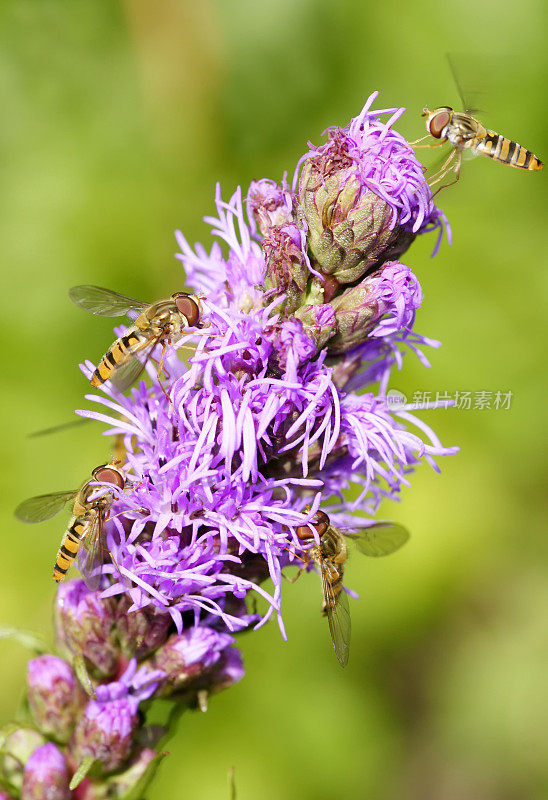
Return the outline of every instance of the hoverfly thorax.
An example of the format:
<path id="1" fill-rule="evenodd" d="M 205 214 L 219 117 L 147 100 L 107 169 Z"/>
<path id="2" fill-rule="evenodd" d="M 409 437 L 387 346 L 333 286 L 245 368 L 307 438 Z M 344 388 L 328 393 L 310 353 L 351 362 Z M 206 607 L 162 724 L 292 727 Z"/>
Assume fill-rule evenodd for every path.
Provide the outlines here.
<path id="1" fill-rule="evenodd" d="M 150 331 L 151 328 L 156 328 L 164 330 L 169 326 L 174 309 L 173 304 L 170 300 L 163 300 L 156 303 L 152 304 L 141 313 L 135 320 L 134 325 L 141 331 Z"/>

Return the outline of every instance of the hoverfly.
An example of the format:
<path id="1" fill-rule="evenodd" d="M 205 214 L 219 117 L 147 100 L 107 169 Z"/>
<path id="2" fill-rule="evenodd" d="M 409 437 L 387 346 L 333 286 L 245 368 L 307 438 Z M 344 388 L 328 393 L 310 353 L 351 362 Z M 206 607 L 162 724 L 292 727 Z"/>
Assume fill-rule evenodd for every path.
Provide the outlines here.
<path id="1" fill-rule="evenodd" d="M 351 621 L 347 596 L 343 586 L 344 565 L 347 559 L 347 550 L 345 537 L 355 541 L 358 549 L 362 554 L 371 557 L 385 556 L 399 549 L 409 539 L 409 532 L 403 527 L 394 523 L 378 522 L 363 530 L 342 532 L 332 525 L 326 512 L 318 511 L 312 521 L 305 525 L 296 527 L 296 535 L 302 541 L 314 539 L 314 532 L 319 538 L 319 544 L 315 544 L 305 552 L 306 567 L 310 561 L 314 561 L 320 570 L 323 594 L 322 613 L 327 616 L 332 644 L 337 658 L 341 666 L 345 667 L 348 661 L 351 629 Z"/>
<path id="2" fill-rule="evenodd" d="M 95 496 L 100 487 L 92 485 L 92 481 L 111 484 L 121 490 L 125 488 L 126 477 L 115 461 L 96 467 L 92 472 L 92 478 L 84 483 L 80 489 L 54 493 L 33 497 L 21 503 L 15 510 L 15 516 L 21 521 L 27 523 L 35 523 L 44 521 L 54 516 L 62 510 L 66 503 L 73 501 L 72 515 L 57 554 L 52 577 L 58 583 L 62 580 L 78 554 L 79 568 L 89 589 L 95 591 L 99 586 L 101 577 L 100 568 L 104 553 L 104 543 L 102 537 L 102 529 L 116 497 L 115 492 L 108 491 L 100 496 Z"/>
<path id="3" fill-rule="evenodd" d="M 69 297 L 79 307 L 95 315 L 111 317 L 121 316 L 130 311 L 137 311 L 141 312 L 127 332 L 112 344 L 97 366 L 90 381 L 93 386 L 100 387 L 106 380 L 112 380 L 120 391 L 127 389 L 137 378 L 144 368 L 156 345 L 161 344 L 166 345 L 180 340 L 187 328 L 198 325 L 202 314 L 201 304 L 197 296 L 178 291 L 168 299 L 158 301 L 152 304 L 145 303 L 104 288 L 88 285 L 81 285 L 69 289 Z M 143 359 L 135 358 L 138 353 L 144 355 Z M 163 351 L 159 371 L 160 373 L 163 356 Z"/>
<path id="4" fill-rule="evenodd" d="M 502 135 L 487 129 L 474 117 L 468 112 L 456 112 L 449 105 L 431 110 L 425 107 L 421 116 L 426 117 L 426 129 L 429 135 L 438 140 L 440 145 L 448 141 L 452 148 L 451 152 L 442 166 L 429 181 L 430 187 L 441 181 L 449 171 L 453 170 L 456 176 L 454 180 L 444 186 L 449 186 L 459 179 L 463 151 L 468 150 L 475 154 L 483 154 L 500 163 L 525 170 L 534 171 L 543 169 L 543 163 L 529 150 Z"/>
<path id="5" fill-rule="evenodd" d="M 412 143 L 412 147 L 430 136 L 439 141 L 422 147 L 433 147 L 440 146 L 447 142 L 451 145 L 451 152 L 443 164 L 428 180 L 430 186 L 440 183 L 450 170 L 455 172 L 454 180 L 444 185 L 440 189 L 451 185 L 459 180 L 462 158 L 464 151 L 487 156 L 500 163 L 524 170 L 535 171 L 543 168 L 543 164 L 532 152 L 512 140 L 484 127 L 474 116 L 462 90 L 452 58 L 448 55 L 447 60 L 463 106 L 467 110 L 457 113 L 452 107 L 444 106 L 431 110 L 425 107 L 421 116 L 426 117 L 427 135 Z"/>

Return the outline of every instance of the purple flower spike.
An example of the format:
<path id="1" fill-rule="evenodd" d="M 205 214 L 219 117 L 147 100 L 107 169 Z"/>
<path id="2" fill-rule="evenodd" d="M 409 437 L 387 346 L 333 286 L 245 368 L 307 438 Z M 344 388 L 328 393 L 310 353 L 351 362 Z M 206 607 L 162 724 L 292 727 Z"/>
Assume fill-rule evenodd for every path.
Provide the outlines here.
<path id="1" fill-rule="evenodd" d="M 166 693 L 215 668 L 207 660 L 187 663 L 187 637 L 236 633 L 252 624 L 257 628 L 275 614 L 282 634 L 282 569 L 305 555 L 307 547 L 295 533 L 320 508 L 338 499 L 340 515 L 359 509 L 373 516 L 382 498 L 396 498 L 421 459 L 436 468 L 434 459 L 455 451 L 443 447 L 433 432 L 404 407 L 391 407 L 386 400 L 391 370 L 401 365 L 405 347 L 427 363 L 420 347 L 436 344 L 414 333 L 415 312 L 422 300 L 420 284 L 409 268 L 394 259 L 416 235 L 441 222 L 420 165 L 409 145 L 391 127 L 403 111 L 370 112 L 373 95 L 360 115 L 345 128 L 331 130 L 327 145 L 310 149 L 300 164 L 297 196 L 271 181 L 254 182 L 247 196 L 247 218 L 240 188 L 226 201 L 216 189 L 216 215 L 205 218 L 217 242 L 209 250 L 198 244 L 193 250 L 180 232 L 176 234 L 188 280 L 200 296 L 203 312 L 199 328 L 187 333 L 196 348 L 188 363 L 177 357 L 177 345 L 165 347 L 168 380 L 160 387 L 155 366 L 149 366 L 150 387 L 143 382 L 124 395 L 104 384 L 104 396 L 88 395 L 98 410 L 81 412 L 126 435 L 128 481 L 134 486 L 119 496 L 105 530 L 112 561 L 105 565 L 102 602 L 115 601 L 124 611 L 113 622 L 126 657 L 150 655 L 150 662 L 169 675 L 156 691 Z M 113 617 L 108 606 L 100 611 L 98 649 L 114 676 L 115 659 L 109 664 Z M 262 618 L 254 618 L 237 604 L 259 593 L 267 603 Z M 81 650 L 89 645 L 86 636 L 70 634 Z M 68 616 L 72 628 L 84 613 L 78 608 Z M 350 501 L 344 493 L 355 483 L 359 498 Z M 181 638 L 164 638 L 173 627 Z M 270 577 L 272 592 L 261 586 Z M 369 389 L 378 382 L 378 395 Z"/>
<path id="2" fill-rule="evenodd" d="M 61 584 L 57 592 L 56 605 L 56 623 L 58 643 L 73 655 L 84 655 L 95 668 L 102 677 L 112 676 L 117 670 L 120 656 L 113 633 L 114 627 L 114 605 L 110 599 L 101 599 L 100 592 L 90 592 L 82 580 L 73 580 Z"/>
<path id="3" fill-rule="evenodd" d="M 69 787 L 69 775 L 65 759 L 55 744 L 48 743 L 35 750 L 25 765 L 21 794 L 21 800 L 70 800 L 71 794 Z"/>
<path id="4" fill-rule="evenodd" d="M 85 695 L 75 677 L 69 664 L 62 659 L 51 655 L 43 655 L 29 661 L 27 674 L 29 703 L 35 720 L 42 732 L 61 742 L 67 741 L 70 737 L 80 710 L 85 705 Z"/>
<path id="5" fill-rule="evenodd" d="M 164 754 L 155 750 L 184 707 L 206 709 L 209 696 L 233 685 L 245 675 L 241 653 L 234 646 L 238 632 L 258 628 L 275 616 L 283 638 L 282 589 L 285 568 L 304 565 L 310 571 L 319 549 L 324 555 L 330 522 L 351 536 L 351 528 L 369 528 L 382 500 L 396 499 L 421 460 L 437 470 L 436 458 L 453 453 L 390 387 L 391 374 L 410 350 L 428 367 L 423 347 L 440 345 L 413 330 L 423 293 L 416 275 L 397 259 L 420 232 L 448 229 L 411 148 L 392 127 L 404 110 L 370 111 L 376 92 L 347 127 L 330 129 L 325 145 L 310 148 L 297 165 L 293 189 L 266 179 L 253 182 L 245 196 L 239 187 L 227 201 L 215 190 L 216 215 L 206 217 L 215 243 L 191 247 L 180 231 L 176 235 L 188 281 L 198 297 L 172 295 L 181 315 L 199 306 L 199 315 L 180 337 L 163 326 L 144 366 L 146 378 L 124 393 L 109 379 L 86 398 L 95 407 L 77 412 L 109 427 L 126 478 L 101 529 L 108 557 L 100 570 L 101 591 L 91 592 L 81 579 L 59 585 L 55 612 L 56 640 L 64 659 L 47 655 L 31 660 L 28 670 L 28 702 L 39 730 L 5 728 L 0 756 L 0 782 L 18 800 L 101 800 L 142 796 Z M 348 650 L 345 631 L 329 623 L 335 652 L 344 667 Z M 89 379 L 96 367 L 88 361 L 80 367 Z M 135 330 L 146 325 L 147 314 L 141 314 Z M 44 737 L 66 744 L 62 751 Z M 344 550 L 336 556 L 343 570 Z"/>

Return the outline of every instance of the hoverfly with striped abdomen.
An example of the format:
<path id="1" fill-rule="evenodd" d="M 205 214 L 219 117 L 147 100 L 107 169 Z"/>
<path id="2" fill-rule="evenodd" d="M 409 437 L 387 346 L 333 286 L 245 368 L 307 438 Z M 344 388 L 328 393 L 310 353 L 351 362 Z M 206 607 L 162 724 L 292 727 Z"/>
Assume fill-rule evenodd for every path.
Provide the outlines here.
<path id="1" fill-rule="evenodd" d="M 348 662 L 351 627 L 350 613 L 347 596 L 343 586 L 344 566 L 347 559 L 347 550 L 345 537 L 355 541 L 359 551 L 366 556 L 377 557 L 388 555 L 399 549 L 409 539 L 409 533 L 404 527 L 394 523 L 384 522 L 374 523 L 366 529 L 353 531 L 341 531 L 332 525 L 328 515 L 322 511 L 318 511 L 310 522 L 296 528 L 296 535 L 303 542 L 315 539 L 314 534 L 319 538 L 319 544 L 315 544 L 306 551 L 304 556 L 306 563 L 302 570 L 313 560 L 317 565 L 321 573 L 323 597 L 322 613 L 327 616 L 333 648 L 340 664 L 344 667 Z"/>
<path id="2" fill-rule="evenodd" d="M 502 135 L 485 128 L 477 119 L 467 112 L 456 112 L 449 105 L 431 110 L 424 108 L 422 116 L 426 118 L 426 129 L 429 135 L 438 140 L 440 145 L 448 141 L 453 149 L 440 169 L 428 181 L 430 187 L 440 182 L 449 171 L 454 171 L 456 176 L 454 180 L 440 188 L 445 188 L 459 179 L 463 151 L 467 150 L 474 154 L 483 154 L 502 164 L 531 171 L 543 169 L 543 163 L 529 150 Z"/>
<path id="3" fill-rule="evenodd" d="M 101 487 L 92 482 L 111 484 L 120 490 L 124 490 L 127 478 L 114 460 L 93 470 L 91 479 L 85 482 L 80 489 L 37 496 L 23 502 L 15 509 L 15 515 L 21 522 L 34 523 L 44 521 L 58 514 L 69 501 L 73 501 L 72 515 L 57 554 L 52 577 L 58 583 L 62 580 L 78 554 L 78 564 L 87 586 L 93 591 L 98 588 L 101 578 L 100 568 L 103 561 L 105 546 L 102 535 L 102 529 L 116 497 L 115 491 L 107 491 L 101 495 L 97 494 Z"/>
<path id="4" fill-rule="evenodd" d="M 542 162 L 529 150 L 504 136 L 486 128 L 472 115 L 470 97 L 463 91 L 453 57 L 448 54 L 447 59 L 464 111 L 459 113 L 449 106 L 438 107 L 433 110 L 424 107 L 422 116 L 426 118 L 427 135 L 410 144 L 414 146 L 431 136 L 437 141 L 431 144 L 418 146 L 427 147 L 436 147 L 448 142 L 451 146 L 451 152 L 441 167 L 428 177 L 428 183 L 431 187 L 442 181 L 449 171 L 455 171 L 455 179 L 439 187 L 437 192 L 459 180 L 462 158 L 465 151 L 475 155 L 485 155 L 500 163 L 524 170 L 535 171 L 543 168 Z"/>
<path id="5" fill-rule="evenodd" d="M 120 391 L 127 389 L 137 378 L 144 368 L 156 345 L 160 344 L 164 346 L 179 341 L 187 328 L 199 325 L 202 313 L 199 297 L 182 292 L 176 292 L 168 299 L 158 301 L 152 304 L 145 303 L 104 288 L 87 285 L 81 285 L 69 289 L 69 297 L 79 307 L 95 315 L 111 317 L 121 316 L 130 311 L 141 311 L 139 315 L 125 333 L 112 344 L 97 366 L 90 381 L 93 386 L 99 387 L 107 380 L 112 380 Z M 145 356 L 141 359 L 137 358 L 137 354 Z M 163 361 L 163 353 L 160 366 Z"/>

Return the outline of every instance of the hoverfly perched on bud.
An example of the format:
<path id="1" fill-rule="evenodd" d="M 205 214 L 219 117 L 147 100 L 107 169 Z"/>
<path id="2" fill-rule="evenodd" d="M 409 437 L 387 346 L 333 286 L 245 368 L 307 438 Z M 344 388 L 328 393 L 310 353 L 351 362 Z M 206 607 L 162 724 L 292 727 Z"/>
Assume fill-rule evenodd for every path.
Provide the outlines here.
<path id="1" fill-rule="evenodd" d="M 79 489 L 36 496 L 21 503 L 15 510 L 15 516 L 21 521 L 27 523 L 35 523 L 44 521 L 58 514 L 69 501 L 73 501 L 72 515 L 58 551 L 52 577 L 58 583 L 63 579 L 77 555 L 79 568 L 89 589 L 94 591 L 98 588 L 101 578 L 100 568 L 103 561 L 105 547 L 102 536 L 102 529 L 116 497 L 116 493 L 108 490 L 101 495 L 96 496 L 101 487 L 92 483 L 111 484 L 119 490 L 124 490 L 127 479 L 115 460 L 107 464 L 96 467 L 92 472 L 92 478 L 84 483 Z"/>
<path id="2" fill-rule="evenodd" d="M 127 332 L 112 344 L 97 366 L 90 381 L 93 386 L 99 387 L 107 380 L 112 380 L 120 391 L 127 389 L 137 378 L 144 368 L 156 345 L 160 344 L 164 346 L 179 341 L 187 328 L 199 325 L 202 313 L 201 305 L 197 296 L 178 291 L 168 299 L 158 301 L 152 304 L 145 303 L 104 288 L 87 285 L 81 285 L 69 289 L 69 297 L 79 307 L 95 315 L 111 317 L 121 316 L 130 311 L 137 311 L 141 312 Z M 143 359 L 136 358 L 136 354 L 141 354 Z"/>
<path id="3" fill-rule="evenodd" d="M 370 557 L 379 557 L 393 553 L 406 543 L 409 538 L 409 533 L 404 527 L 394 523 L 382 522 L 375 523 L 363 530 L 342 532 L 332 525 L 327 514 L 322 511 L 317 511 L 313 519 L 305 525 L 296 527 L 296 535 L 302 541 L 314 540 L 314 533 L 319 539 L 319 544 L 315 544 L 305 552 L 305 565 L 299 573 L 304 570 L 310 561 L 314 561 L 320 570 L 323 595 L 322 613 L 327 616 L 333 648 L 340 664 L 344 667 L 348 663 L 351 628 L 350 614 L 347 596 L 343 586 L 344 566 L 347 559 L 347 550 L 345 537 L 355 541 L 358 550 L 363 554 Z"/>

